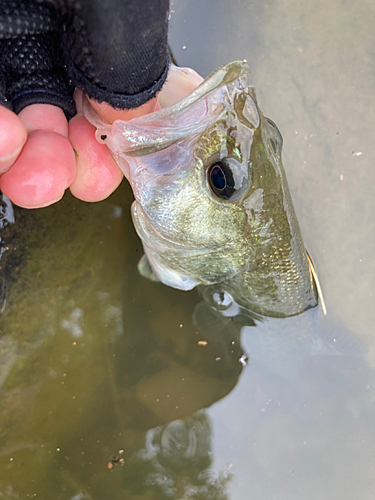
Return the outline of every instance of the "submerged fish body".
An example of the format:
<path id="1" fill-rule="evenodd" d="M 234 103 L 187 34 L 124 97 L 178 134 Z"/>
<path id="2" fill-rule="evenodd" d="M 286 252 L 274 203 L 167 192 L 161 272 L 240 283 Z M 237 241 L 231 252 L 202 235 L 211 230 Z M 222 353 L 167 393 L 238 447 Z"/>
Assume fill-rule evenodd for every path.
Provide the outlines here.
<path id="1" fill-rule="evenodd" d="M 138 234 L 142 240 L 146 256 L 155 274 L 163 283 L 186 291 L 198 285 L 215 285 L 216 291 L 232 295 L 237 303 L 257 313 L 268 316 L 289 316 L 297 314 L 317 304 L 317 297 L 298 223 L 293 207 L 281 159 L 282 137 L 274 123 L 263 115 L 258 106 L 254 90 L 246 85 L 249 69 L 246 62 L 236 61 L 216 71 L 183 100 L 164 109 L 127 122 L 117 121 L 112 125 L 103 124 L 86 105 L 86 116 L 98 127 L 97 136 L 103 138 L 131 184 L 135 198 L 132 208 L 132 217 Z"/>

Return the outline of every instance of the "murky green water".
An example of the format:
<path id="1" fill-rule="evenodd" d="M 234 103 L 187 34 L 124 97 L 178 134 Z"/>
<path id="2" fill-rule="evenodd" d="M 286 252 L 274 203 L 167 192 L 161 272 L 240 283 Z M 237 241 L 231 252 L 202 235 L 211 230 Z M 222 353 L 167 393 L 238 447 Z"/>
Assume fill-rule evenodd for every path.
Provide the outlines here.
<path id="1" fill-rule="evenodd" d="M 325 293 L 328 315 L 315 310 L 295 318 L 257 321 L 216 316 L 197 291 L 180 292 L 139 277 L 136 266 L 142 252 L 128 213 L 133 196 L 125 184 L 106 202 L 89 205 L 67 196 L 58 205 L 37 211 L 15 210 L 16 223 L 2 230 L 1 289 L 0 387 L 0 498 L 87 499 L 264 500 L 373 499 L 375 495 L 375 333 L 374 296 L 375 274 L 374 171 L 375 5 L 370 2 L 275 1 L 270 3 L 174 1 L 170 41 L 178 64 L 193 66 L 205 76 L 218 66 L 236 58 L 247 58 L 262 110 L 277 123 L 284 137 L 284 164 L 306 244 L 315 261 Z"/>

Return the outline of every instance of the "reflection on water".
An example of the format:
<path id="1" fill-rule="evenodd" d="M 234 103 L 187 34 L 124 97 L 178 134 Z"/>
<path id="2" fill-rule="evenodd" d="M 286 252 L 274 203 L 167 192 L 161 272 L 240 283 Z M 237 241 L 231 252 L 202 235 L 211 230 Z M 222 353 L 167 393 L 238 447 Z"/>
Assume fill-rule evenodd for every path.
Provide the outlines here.
<path id="1" fill-rule="evenodd" d="M 201 411 L 226 395 L 235 386 L 242 368 L 238 328 L 207 332 L 192 321 L 194 310 L 200 300 L 198 293 L 177 292 L 158 283 L 151 283 L 137 275 L 137 263 L 142 251 L 130 221 L 131 190 L 124 184 L 109 201 L 96 205 L 84 204 L 67 195 L 57 206 L 37 211 L 15 210 L 16 224 L 8 224 L 2 233 L 4 250 L 2 274 L 7 283 L 6 306 L 2 315 L 0 349 L 1 363 L 0 436 L 1 444 L 0 493 L 22 498 L 33 495 L 57 498 L 71 498 L 79 494 L 84 498 L 136 498 L 153 490 L 156 499 L 171 496 L 178 490 L 188 498 L 226 498 L 224 476 L 211 474 L 211 431 L 209 417 Z M 123 462 L 115 459 L 121 450 Z"/>
<path id="2" fill-rule="evenodd" d="M 238 484 L 235 478 L 250 458 L 258 464 L 243 472 L 245 479 L 260 468 L 269 475 L 268 451 L 274 446 L 266 437 L 280 427 L 284 436 L 304 425 L 288 412 L 292 406 L 290 392 L 301 391 L 297 381 L 302 376 L 307 387 L 301 392 L 306 400 L 317 397 L 315 358 L 320 373 L 326 373 L 333 393 L 344 369 L 350 386 L 353 367 L 347 362 L 361 351 L 350 336 L 324 337 L 319 329 L 318 309 L 287 319 L 255 317 L 213 287 L 201 287 L 199 291 L 181 292 L 147 280 L 138 275 L 137 262 L 142 252 L 130 220 L 129 209 L 131 194 L 125 183 L 108 201 L 95 205 L 84 204 L 67 195 L 57 206 L 33 212 L 15 209 L 16 224 L 7 224 L 2 233 L 4 250 L 2 273 L 7 284 L 1 326 L 0 471 L 0 491 L 5 498 L 23 498 L 34 495 L 47 498 L 124 498 L 229 499 Z M 214 449 L 230 436 L 227 450 L 219 453 Z M 267 411 L 277 423 L 258 421 Z M 233 406 L 226 397 L 230 392 L 241 400 Z M 246 451 L 241 466 L 235 463 L 244 447 Z M 360 413 L 362 404 L 354 399 L 352 406 Z M 218 435 L 216 428 L 225 425 L 225 430 Z M 264 444 L 254 450 L 252 441 Z M 219 409 L 221 399 L 225 410 Z"/>
<path id="3" fill-rule="evenodd" d="M 125 183 L 108 201 L 87 205 L 67 195 L 57 206 L 35 211 L 13 209 L 5 200 L 0 204 L 1 256 L 0 305 L 3 309 L 0 326 L 0 498 L 113 499 L 311 500 L 335 498 L 373 500 L 375 488 L 373 310 L 370 297 L 374 286 L 372 164 L 373 143 L 371 117 L 373 70 L 372 48 L 374 5 L 308 2 L 253 5 L 247 2 L 186 4 L 175 0 L 171 43 L 179 64 L 191 64 L 206 75 L 218 65 L 243 56 L 249 59 L 262 108 L 278 122 L 285 139 L 284 162 L 304 237 L 318 267 L 327 300 L 327 318 L 317 309 L 289 319 L 255 318 L 213 287 L 185 293 L 142 279 L 136 270 L 142 251 L 128 215 L 132 196 Z M 212 30 L 200 30 L 187 40 L 204 7 L 211 14 Z M 360 157 L 351 154 L 357 149 L 364 152 Z M 335 79 L 326 68 L 335 67 Z"/>
<path id="4" fill-rule="evenodd" d="M 151 465 L 152 471 L 146 477 L 146 484 L 158 487 L 165 498 L 173 498 L 227 500 L 227 483 L 230 479 L 229 471 L 223 471 L 218 477 L 214 477 L 210 469 L 211 465 L 211 438 L 212 432 L 209 417 L 203 412 L 198 412 L 182 420 L 176 420 L 162 427 L 157 427 L 147 432 L 145 448 L 139 452 L 139 456 Z"/>

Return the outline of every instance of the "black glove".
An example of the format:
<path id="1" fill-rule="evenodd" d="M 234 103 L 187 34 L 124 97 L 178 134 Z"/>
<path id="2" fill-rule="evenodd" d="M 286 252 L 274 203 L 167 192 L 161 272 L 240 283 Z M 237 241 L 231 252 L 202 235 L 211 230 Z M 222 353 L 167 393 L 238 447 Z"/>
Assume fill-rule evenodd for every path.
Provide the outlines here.
<path id="1" fill-rule="evenodd" d="M 0 0 L 0 103 L 19 113 L 27 104 L 46 103 L 62 107 L 68 119 L 76 113 L 72 95 L 75 86 L 81 88 L 90 96 L 99 102 L 104 101 L 116 108 L 123 109 L 137 108 L 156 95 L 161 88 L 167 76 L 169 61 L 167 40 L 169 0 Z"/>

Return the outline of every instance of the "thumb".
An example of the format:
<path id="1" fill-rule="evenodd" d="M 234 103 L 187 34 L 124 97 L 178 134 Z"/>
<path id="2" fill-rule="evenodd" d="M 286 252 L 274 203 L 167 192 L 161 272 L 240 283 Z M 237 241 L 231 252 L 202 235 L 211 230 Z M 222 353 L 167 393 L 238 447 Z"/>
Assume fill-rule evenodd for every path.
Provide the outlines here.
<path id="1" fill-rule="evenodd" d="M 160 109 L 160 105 L 158 102 L 157 97 L 155 97 L 138 108 L 132 109 L 116 109 L 104 102 L 99 103 L 86 95 L 86 97 L 93 109 L 97 112 L 99 116 L 107 121 L 107 122 L 112 123 L 117 120 L 127 121 L 140 116 L 156 111 Z M 76 116 L 83 116 L 83 100 L 84 94 L 81 89 L 76 89 L 74 93 L 74 99 L 76 106 L 77 112 Z"/>
<path id="2" fill-rule="evenodd" d="M 116 109 L 112 107 L 108 104 L 104 102 L 100 103 L 92 99 L 87 96 L 89 102 L 93 109 L 103 118 L 108 122 L 112 123 L 117 120 L 128 121 L 134 118 L 142 116 L 153 112 L 161 108 L 158 102 L 157 97 L 155 97 L 141 106 L 137 108 L 133 109 Z"/>
<path id="3" fill-rule="evenodd" d="M 172 105 L 180 101 L 188 95 L 199 85 L 203 82 L 203 78 L 193 70 L 189 68 L 183 68 L 171 66 L 169 71 L 167 80 L 159 94 L 138 108 L 132 109 L 115 109 L 105 102 L 99 103 L 87 96 L 88 101 L 94 110 L 103 118 L 108 122 L 112 123 L 117 120 L 128 121 L 134 118 L 142 116 Z"/>

